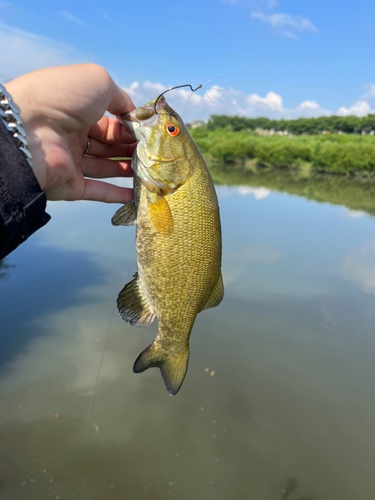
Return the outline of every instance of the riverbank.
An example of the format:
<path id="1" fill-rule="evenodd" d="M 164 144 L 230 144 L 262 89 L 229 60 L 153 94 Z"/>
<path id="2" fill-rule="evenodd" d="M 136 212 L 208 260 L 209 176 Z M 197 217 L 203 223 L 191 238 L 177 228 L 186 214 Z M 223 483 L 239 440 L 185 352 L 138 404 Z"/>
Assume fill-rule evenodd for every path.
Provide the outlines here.
<path id="1" fill-rule="evenodd" d="M 268 137 L 260 136 L 250 131 L 242 131 L 236 132 L 226 129 L 219 129 L 211 130 L 203 126 L 190 130 L 192 136 L 206 160 L 210 163 L 215 163 L 219 166 L 234 164 L 244 172 L 261 167 L 322 173 L 369 176 L 375 175 L 375 136 L 346 134 L 291 136 L 274 136 Z"/>

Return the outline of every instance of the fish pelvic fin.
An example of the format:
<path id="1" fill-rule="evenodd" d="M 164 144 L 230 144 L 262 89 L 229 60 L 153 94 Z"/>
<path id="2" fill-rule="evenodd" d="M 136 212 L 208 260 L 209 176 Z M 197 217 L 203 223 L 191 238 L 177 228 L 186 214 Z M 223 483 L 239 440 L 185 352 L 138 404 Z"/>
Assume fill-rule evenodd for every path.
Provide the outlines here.
<path id="1" fill-rule="evenodd" d="M 121 225 L 126 226 L 136 225 L 137 213 L 136 209 L 134 199 L 116 211 L 114 215 L 111 220 L 113 226 L 117 226 Z"/>
<path id="2" fill-rule="evenodd" d="M 160 368 L 163 379 L 167 390 L 171 396 L 174 396 L 180 389 L 185 378 L 188 366 L 189 356 L 189 348 L 188 344 L 183 352 L 171 353 L 161 348 L 160 344 L 155 341 L 138 356 L 138 357 L 134 364 L 133 369 L 133 373 L 141 373 L 149 368 L 156 367 Z"/>
<path id="3" fill-rule="evenodd" d="M 123 320 L 131 325 L 141 327 L 148 327 L 153 321 L 155 317 L 155 314 L 142 289 L 139 278 L 138 273 L 135 272 L 134 279 L 127 284 L 118 295 L 117 304 L 118 310 Z"/>
<path id="4" fill-rule="evenodd" d="M 214 286 L 211 292 L 210 296 L 202 310 L 204 310 L 215 307 L 220 304 L 223 298 L 224 294 L 224 288 L 222 276 L 221 272 L 219 272 L 219 274 Z"/>

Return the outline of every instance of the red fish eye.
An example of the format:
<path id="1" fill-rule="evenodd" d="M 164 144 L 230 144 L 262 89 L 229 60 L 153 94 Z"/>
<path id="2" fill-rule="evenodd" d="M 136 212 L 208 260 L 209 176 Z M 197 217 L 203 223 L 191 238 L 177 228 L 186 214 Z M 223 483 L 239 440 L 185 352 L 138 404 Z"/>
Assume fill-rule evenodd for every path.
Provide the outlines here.
<path id="1" fill-rule="evenodd" d="M 180 130 L 178 126 L 172 123 L 168 123 L 165 128 L 166 128 L 167 133 L 171 136 L 174 137 L 178 135 Z"/>

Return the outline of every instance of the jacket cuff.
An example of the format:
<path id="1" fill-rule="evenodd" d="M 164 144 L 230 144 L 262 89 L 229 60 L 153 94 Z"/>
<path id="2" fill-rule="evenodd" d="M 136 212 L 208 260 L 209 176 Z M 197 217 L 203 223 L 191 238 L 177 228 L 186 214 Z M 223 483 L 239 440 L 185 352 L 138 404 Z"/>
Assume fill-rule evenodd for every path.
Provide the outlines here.
<path id="1" fill-rule="evenodd" d="M 37 230 L 43 226 L 51 219 L 45 211 L 47 201 L 46 194 L 42 191 L 36 178 L 24 155 L 16 145 L 11 135 L 0 120 L 0 260 L 6 256 Z"/>

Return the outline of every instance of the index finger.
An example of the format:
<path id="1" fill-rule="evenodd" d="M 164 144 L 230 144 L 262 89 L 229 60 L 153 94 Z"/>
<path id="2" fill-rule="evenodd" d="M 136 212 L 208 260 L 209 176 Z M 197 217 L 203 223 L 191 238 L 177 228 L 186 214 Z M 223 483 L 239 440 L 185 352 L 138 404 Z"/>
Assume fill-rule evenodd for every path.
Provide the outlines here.
<path id="1" fill-rule="evenodd" d="M 103 142 L 110 143 L 125 143 L 129 144 L 135 142 L 134 137 L 115 119 L 104 116 L 90 130 L 89 135 Z M 113 115 L 119 115 L 133 111 L 135 106 L 128 94 L 116 84 L 108 74 L 109 78 L 108 92 L 109 102 L 107 106 L 107 111 Z"/>
<path id="2" fill-rule="evenodd" d="M 119 115 L 133 111 L 136 108 L 130 97 L 126 92 L 113 82 L 114 83 L 111 87 L 110 101 L 107 109 L 111 114 L 115 115 Z"/>

